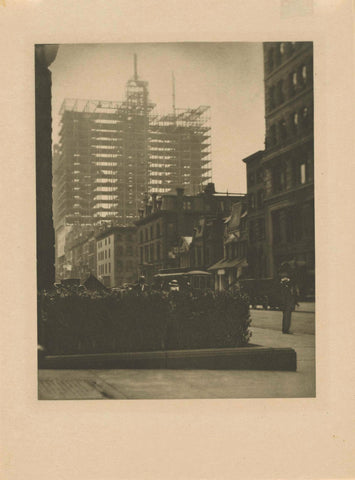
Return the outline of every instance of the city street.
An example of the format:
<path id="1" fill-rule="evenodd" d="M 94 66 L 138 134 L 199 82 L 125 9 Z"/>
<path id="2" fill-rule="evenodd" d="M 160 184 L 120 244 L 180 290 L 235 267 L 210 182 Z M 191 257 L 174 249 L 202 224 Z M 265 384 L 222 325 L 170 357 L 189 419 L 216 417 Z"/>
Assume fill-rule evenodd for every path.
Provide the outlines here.
<path id="1" fill-rule="evenodd" d="M 252 336 L 251 343 L 268 347 L 291 347 L 297 351 L 297 372 L 218 370 L 39 370 L 39 399 L 55 400 L 68 399 L 151 399 L 234 398 L 315 397 L 315 323 L 314 304 L 303 304 L 293 315 L 291 327 L 292 335 L 281 334 L 282 313 L 278 311 L 251 310 L 252 322 Z"/>

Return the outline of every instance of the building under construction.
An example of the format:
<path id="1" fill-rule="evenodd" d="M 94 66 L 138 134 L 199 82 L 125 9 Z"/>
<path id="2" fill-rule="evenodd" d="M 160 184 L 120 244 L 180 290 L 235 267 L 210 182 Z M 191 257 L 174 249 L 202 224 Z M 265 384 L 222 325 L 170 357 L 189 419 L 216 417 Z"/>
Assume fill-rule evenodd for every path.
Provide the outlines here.
<path id="1" fill-rule="evenodd" d="M 63 254 L 66 235 L 72 225 L 94 226 L 106 223 L 110 225 L 121 224 L 132 224 L 138 217 L 138 212 L 147 193 L 167 193 L 183 186 L 187 194 L 197 194 L 211 181 L 209 107 L 204 106 L 188 109 L 176 109 L 174 87 L 172 113 L 164 116 L 157 114 L 155 105 L 149 101 L 148 82 L 141 80 L 137 72 L 136 56 L 134 62 L 134 75 L 126 84 L 125 98 L 122 102 L 112 101 L 67 99 L 63 102 L 60 113 L 61 117 L 60 139 L 53 156 L 53 203 L 57 256 Z"/>

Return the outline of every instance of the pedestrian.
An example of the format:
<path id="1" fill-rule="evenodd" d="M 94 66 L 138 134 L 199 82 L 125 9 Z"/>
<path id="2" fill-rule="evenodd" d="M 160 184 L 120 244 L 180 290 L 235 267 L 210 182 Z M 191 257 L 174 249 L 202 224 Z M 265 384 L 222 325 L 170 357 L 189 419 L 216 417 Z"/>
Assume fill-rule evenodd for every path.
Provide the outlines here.
<path id="1" fill-rule="evenodd" d="M 173 281 L 172 279 L 170 283 L 169 281 L 169 288 L 170 292 L 179 292 L 179 284 L 177 280 L 175 279 L 173 279 Z"/>
<path id="2" fill-rule="evenodd" d="M 295 297 L 294 290 L 292 286 L 290 278 L 285 276 L 281 279 L 280 290 L 280 308 L 283 313 L 282 326 L 282 333 L 286 334 L 290 334 L 291 318 L 292 312 L 295 308 Z"/>

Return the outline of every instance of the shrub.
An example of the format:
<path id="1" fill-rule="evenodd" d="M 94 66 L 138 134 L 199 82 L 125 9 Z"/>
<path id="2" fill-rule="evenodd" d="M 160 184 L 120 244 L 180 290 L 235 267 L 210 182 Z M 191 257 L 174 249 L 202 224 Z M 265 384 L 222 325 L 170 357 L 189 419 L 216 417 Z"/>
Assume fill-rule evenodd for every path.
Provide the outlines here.
<path id="1" fill-rule="evenodd" d="M 91 292 L 79 290 L 63 290 L 39 293 L 38 304 L 38 335 L 39 343 L 44 346 L 49 354 L 90 353 L 144 351 L 167 349 L 178 349 L 243 346 L 247 344 L 251 335 L 249 329 L 250 322 L 248 298 L 240 294 L 205 292 L 170 292 L 150 291 L 141 293 L 129 292 L 122 296 L 117 293 L 105 292 Z"/>

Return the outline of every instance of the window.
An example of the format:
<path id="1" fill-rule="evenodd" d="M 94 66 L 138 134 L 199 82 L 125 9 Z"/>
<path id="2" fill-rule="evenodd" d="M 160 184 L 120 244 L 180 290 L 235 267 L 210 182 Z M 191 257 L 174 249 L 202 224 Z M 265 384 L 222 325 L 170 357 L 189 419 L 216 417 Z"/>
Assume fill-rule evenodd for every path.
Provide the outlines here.
<path id="1" fill-rule="evenodd" d="M 140 230 L 140 243 L 143 243 L 143 230 Z"/>
<path id="2" fill-rule="evenodd" d="M 143 261 L 143 247 L 140 247 L 140 262 L 142 265 Z"/>
<path id="3" fill-rule="evenodd" d="M 263 207 L 264 197 L 264 192 L 261 188 L 257 193 L 257 208 L 261 208 Z"/>
<path id="4" fill-rule="evenodd" d="M 303 81 L 306 82 L 307 80 L 307 68 L 304 64 L 302 67 L 301 73 Z"/>
<path id="5" fill-rule="evenodd" d="M 285 166 L 281 163 L 278 164 L 278 165 L 273 168 L 272 182 L 273 184 L 273 193 L 278 193 L 284 191 L 286 187 L 286 170 Z"/>
<path id="6" fill-rule="evenodd" d="M 255 195 L 253 194 L 249 194 L 249 208 L 254 209 L 255 207 Z"/>
<path id="7" fill-rule="evenodd" d="M 202 251 L 201 247 L 197 247 L 197 264 L 198 266 L 202 265 Z"/>
<path id="8" fill-rule="evenodd" d="M 309 124 L 309 112 L 308 107 L 304 107 L 302 111 L 302 124 L 304 128 L 307 128 Z"/>
<path id="9" fill-rule="evenodd" d="M 273 212 L 272 213 L 272 223 L 273 239 L 273 243 L 276 244 L 280 243 L 281 239 L 281 232 L 280 215 L 280 211 L 275 211 Z"/>
<path id="10" fill-rule="evenodd" d="M 270 107 L 271 109 L 275 108 L 275 87 L 273 86 L 269 88 L 269 97 Z"/>
<path id="11" fill-rule="evenodd" d="M 300 182 L 301 184 L 305 184 L 306 182 L 306 165 L 305 163 L 301 163 L 300 168 Z"/>
<path id="12" fill-rule="evenodd" d="M 161 256 L 161 250 L 160 243 L 157 243 L 156 246 L 156 256 L 157 260 L 160 260 Z"/>
<path id="13" fill-rule="evenodd" d="M 210 255 L 209 248 L 206 248 L 205 255 L 205 263 L 207 266 L 210 262 Z"/>
<path id="14" fill-rule="evenodd" d="M 264 240 L 265 238 L 265 225 L 264 220 L 263 218 L 259 218 L 257 222 L 257 230 L 258 240 Z"/>
<path id="15" fill-rule="evenodd" d="M 252 173 L 249 173 L 248 178 L 248 183 L 250 186 L 254 185 L 255 181 L 255 176 L 254 172 L 250 172 Z"/>
<path id="16" fill-rule="evenodd" d="M 161 224 L 157 223 L 156 228 L 156 237 L 159 238 L 160 236 L 160 225 Z"/>
<path id="17" fill-rule="evenodd" d="M 263 169 L 261 168 L 260 167 L 257 171 L 257 183 L 262 183 L 263 181 Z"/>
<path id="18" fill-rule="evenodd" d="M 255 233 L 254 226 L 254 222 L 250 221 L 249 224 L 249 239 L 252 243 L 255 239 Z"/>
<path id="19" fill-rule="evenodd" d="M 153 230 L 153 226 L 150 226 L 150 239 L 153 239 L 154 237 Z"/>
<path id="20" fill-rule="evenodd" d="M 273 55 L 274 56 L 273 48 L 271 48 L 268 53 L 268 66 L 269 72 L 273 70 L 274 65 Z"/>
<path id="21" fill-rule="evenodd" d="M 185 200 L 183 203 L 183 209 L 186 210 L 191 210 L 192 206 L 192 204 L 190 200 Z"/>
<path id="22" fill-rule="evenodd" d="M 283 85 L 283 80 L 280 80 L 277 84 L 277 100 L 278 104 L 280 104 L 284 102 Z"/>
<path id="23" fill-rule="evenodd" d="M 302 212 L 300 207 L 298 207 L 294 212 L 294 236 L 295 240 L 301 240 L 303 236 L 303 219 Z"/>
<path id="24" fill-rule="evenodd" d="M 111 272 L 111 263 L 108 264 L 108 270 L 110 274 Z"/>
<path id="25" fill-rule="evenodd" d="M 145 241 L 148 241 L 148 228 L 145 228 Z"/>
<path id="26" fill-rule="evenodd" d="M 270 128 L 270 141 L 271 145 L 275 145 L 277 143 L 276 126 L 274 125 L 273 124 Z"/>
<path id="27" fill-rule="evenodd" d="M 280 137 L 283 141 L 284 140 L 287 138 L 287 131 L 286 122 L 283 118 L 279 123 L 279 129 Z"/>

